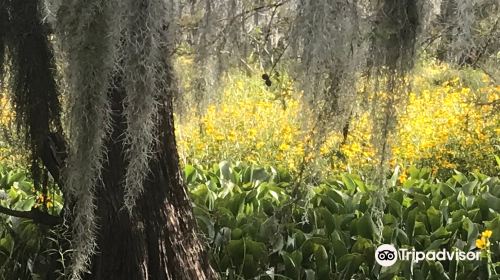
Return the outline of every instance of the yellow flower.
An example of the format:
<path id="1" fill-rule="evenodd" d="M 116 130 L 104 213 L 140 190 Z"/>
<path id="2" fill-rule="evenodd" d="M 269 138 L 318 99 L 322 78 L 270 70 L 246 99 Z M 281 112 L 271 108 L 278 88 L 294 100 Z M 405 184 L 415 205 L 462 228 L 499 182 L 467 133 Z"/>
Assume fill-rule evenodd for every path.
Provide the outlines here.
<path id="1" fill-rule="evenodd" d="M 231 131 L 228 136 L 227 138 L 228 140 L 233 142 L 236 141 L 237 138 L 236 135 L 234 131 Z"/>
<path id="2" fill-rule="evenodd" d="M 283 143 L 279 146 L 279 150 L 283 151 L 287 151 L 290 147 L 288 144 L 284 143 Z"/>
<path id="3" fill-rule="evenodd" d="M 225 137 L 223 135 L 219 134 L 218 134 L 214 136 L 215 140 L 220 141 L 226 140 L 225 139 Z"/>
<path id="4" fill-rule="evenodd" d="M 197 143 L 196 144 L 196 148 L 199 150 L 203 149 L 205 147 L 204 144 L 205 143 L 199 142 Z"/>
<path id="5" fill-rule="evenodd" d="M 320 153 L 321 155 L 325 155 L 328 154 L 330 150 L 328 146 L 325 145 L 320 148 Z"/>
<path id="6" fill-rule="evenodd" d="M 402 183 L 406 182 L 407 178 L 407 174 L 406 173 L 402 173 L 398 178 L 401 183 Z"/>
<path id="7" fill-rule="evenodd" d="M 492 231 L 490 230 L 486 230 L 481 233 L 481 238 L 476 240 L 476 247 L 482 250 L 489 248 L 490 244 L 489 239 L 492 235 Z"/>
<path id="8" fill-rule="evenodd" d="M 481 236 L 488 239 L 492 236 L 492 231 L 490 230 L 486 230 L 482 232 Z"/>
<path id="9" fill-rule="evenodd" d="M 251 129 L 250 128 L 248 132 L 251 137 L 255 137 L 257 134 L 257 130 L 254 128 Z"/>
<path id="10" fill-rule="evenodd" d="M 265 143 L 261 141 L 256 144 L 256 148 L 258 149 L 262 148 L 265 144 Z"/>
<path id="11" fill-rule="evenodd" d="M 486 248 L 486 243 L 487 241 L 483 238 L 479 239 L 477 239 L 476 242 L 476 247 L 482 250 Z"/>

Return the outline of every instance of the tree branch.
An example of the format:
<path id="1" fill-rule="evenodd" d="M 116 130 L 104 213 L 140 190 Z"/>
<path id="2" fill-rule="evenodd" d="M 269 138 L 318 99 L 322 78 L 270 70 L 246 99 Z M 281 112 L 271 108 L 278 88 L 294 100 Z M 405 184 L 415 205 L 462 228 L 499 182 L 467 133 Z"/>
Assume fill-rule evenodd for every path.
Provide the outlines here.
<path id="1" fill-rule="evenodd" d="M 219 40 L 223 35 L 227 33 L 227 29 L 230 28 L 239 17 L 245 17 L 253 12 L 257 12 L 262 10 L 265 9 L 276 9 L 290 1 L 291 0 L 284 0 L 282 1 L 277 3 L 269 4 L 261 6 L 256 7 L 249 10 L 246 10 L 230 18 L 221 19 L 217 20 L 220 22 L 224 21 L 228 21 L 228 22 L 221 31 L 217 34 L 213 40 L 206 44 L 208 46 L 213 44 Z"/>
<path id="2" fill-rule="evenodd" d="M 481 106 L 493 106 L 500 105 L 500 99 L 495 99 L 495 100 L 488 102 L 477 102 L 476 105 Z"/>
<path id="3" fill-rule="evenodd" d="M 29 219 L 33 220 L 35 223 L 42 224 L 50 226 L 55 226 L 63 223 L 62 217 L 56 216 L 51 215 L 36 208 L 33 208 L 29 211 L 21 211 L 15 210 L 0 206 L 0 213 L 3 214 L 15 217 Z"/>
<path id="4" fill-rule="evenodd" d="M 283 0 L 283 1 L 275 3 L 267 4 L 261 6 L 253 7 L 252 9 L 246 10 L 240 13 L 228 18 L 219 19 L 218 21 L 220 22 L 224 21 L 228 21 L 232 24 L 237 18 L 245 16 L 254 12 L 258 12 L 267 9 L 275 9 L 285 4 L 291 0 Z"/>

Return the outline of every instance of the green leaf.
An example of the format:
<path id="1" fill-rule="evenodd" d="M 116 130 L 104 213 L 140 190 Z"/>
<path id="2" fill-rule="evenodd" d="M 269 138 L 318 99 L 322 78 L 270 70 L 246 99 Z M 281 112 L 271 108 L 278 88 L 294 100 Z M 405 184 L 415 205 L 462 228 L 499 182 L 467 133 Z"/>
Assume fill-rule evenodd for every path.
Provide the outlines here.
<path id="1" fill-rule="evenodd" d="M 1 188 L 5 189 L 10 187 L 11 186 L 7 184 L 8 178 L 8 174 L 0 174 L 0 188 Z"/>
<path id="2" fill-rule="evenodd" d="M 357 222 L 357 233 L 361 236 L 368 239 L 374 240 L 378 240 L 378 231 L 376 226 L 372 219 L 371 215 L 365 213 Z"/>
<path id="3" fill-rule="evenodd" d="M 315 259 L 316 265 L 316 272 L 319 279 L 329 279 L 329 274 L 330 270 L 329 263 L 329 259 L 328 254 L 326 249 L 323 245 L 319 244 L 314 244 L 313 254 Z"/>
<path id="4" fill-rule="evenodd" d="M 427 216 L 431 227 L 431 231 L 435 231 L 441 227 L 442 225 L 443 216 L 441 212 L 433 207 L 432 205 L 426 212 L 427 212 Z"/>
<path id="5" fill-rule="evenodd" d="M 399 244 L 409 244 L 409 240 L 407 235 L 402 229 L 398 228 L 394 231 L 396 232 L 396 237 L 399 242 Z"/>
<path id="6" fill-rule="evenodd" d="M 452 178 L 461 185 L 463 186 L 467 181 L 468 183 L 468 180 L 466 176 L 462 173 L 456 170 L 455 171 L 456 175 L 453 175 Z"/>
<path id="7" fill-rule="evenodd" d="M 321 205 L 322 205 L 328 208 L 328 210 L 332 213 L 337 213 L 341 210 L 338 210 L 342 207 L 334 201 L 331 197 L 321 194 L 317 196 L 321 199 Z"/>
<path id="8" fill-rule="evenodd" d="M 195 182 L 196 178 L 196 169 L 195 167 L 190 165 L 186 165 L 184 169 L 185 179 L 186 177 L 186 182 L 187 184 L 191 184 Z"/>
<path id="9" fill-rule="evenodd" d="M 431 205 L 431 200 L 425 195 L 418 193 L 413 193 L 414 199 L 418 203 L 420 208 L 422 209 L 426 209 L 430 207 Z"/>
<path id="10" fill-rule="evenodd" d="M 350 174 L 343 173 L 341 176 L 342 181 L 346 187 L 349 191 L 354 191 L 356 188 L 356 184 L 352 178 Z"/>
<path id="11" fill-rule="evenodd" d="M 13 182 L 18 182 L 22 181 L 26 178 L 26 174 L 24 172 L 20 171 L 12 171 L 10 172 L 9 173 L 7 183 L 8 186 L 11 186 L 15 183 Z"/>
<path id="12" fill-rule="evenodd" d="M 389 199 L 387 202 L 388 208 L 389 206 L 389 211 L 396 217 L 401 218 L 402 216 L 402 205 L 397 201 L 393 199 Z"/>
<path id="13" fill-rule="evenodd" d="M 19 181 L 14 183 L 15 184 L 23 191 L 27 193 L 34 193 L 33 189 L 33 185 L 29 182 L 25 181 Z"/>
<path id="14" fill-rule="evenodd" d="M 13 252 L 15 244 L 11 237 L 8 235 L 6 235 L 6 236 L 0 239 L 0 250 L 6 254 L 4 255 L 10 256 Z"/>
<path id="15" fill-rule="evenodd" d="M 316 274 L 314 270 L 312 269 L 306 269 L 305 272 L 306 276 L 306 280 L 315 280 L 316 278 Z"/>
<path id="16" fill-rule="evenodd" d="M 416 221 L 416 216 L 418 209 L 416 208 L 414 209 L 409 211 L 406 219 L 406 223 L 407 227 L 406 226 L 407 234 L 410 240 L 410 244 L 413 244 L 413 239 Z"/>
<path id="17" fill-rule="evenodd" d="M 486 229 L 489 229 L 493 231 L 492 235 L 490 239 L 492 242 L 496 242 L 500 241 L 500 215 L 494 219 L 490 221 L 486 221 L 484 222 Z"/>
<path id="18" fill-rule="evenodd" d="M 269 176 L 265 170 L 264 168 L 257 168 L 253 169 L 252 167 L 250 181 L 253 182 L 257 182 L 257 183 L 266 181 L 269 177 Z"/>
<path id="19" fill-rule="evenodd" d="M 426 251 L 430 251 L 437 250 L 443 245 L 448 243 L 449 241 L 449 239 L 444 239 L 445 238 L 441 239 L 437 239 L 432 242 L 426 249 Z"/>
<path id="20" fill-rule="evenodd" d="M 388 186 L 391 187 L 396 187 L 400 171 L 400 167 L 401 166 L 397 165 L 391 177 L 388 182 Z"/>
<path id="21" fill-rule="evenodd" d="M 285 265 L 286 271 L 285 269 L 286 276 L 287 276 L 293 279 L 300 279 L 302 264 L 302 254 L 300 251 L 296 250 L 291 253 L 283 252 L 281 254 Z"/>
<path id="22" fill-rule="evenodd" d="M 258 261 L 261 263 L 266 263 L 268 258 L 268 253 L 266 245 L 264 243 L 255 241 L 248 239 L 246 242 L 247 249 L 247 253 L 249 253 L 255 257 L 256 261 Z"/>
<path id="23" fill-rule="evenodd" d="M 359 238 L 354 244 L 351 249 L 351 253 L 358 253 L 363 256 L 364 256 L 364 260 L 370 267 L 374 265 L 375 261 L 375 251 L 376 249 L 372 241 L 364 238 Z"/>
<path id="24" fill-rule="evenodd" d="M 278 171 L 279 181 L 282 182 L 292 182 L 292 177 L 290 173 L 287 169 L 280 167 L 276 170 Z"/>
<path id="25" fill-rule="evenodd" d="M 468 182 L 462 185 L 462 190 L 464 191 L 465 195 L 473 195 L 474 193 L 474 191 L 479 182 L 478 180 L 475 180 L 471 182 Z"/>
<path id="26" fill-rule="evenodd" d="M 335 221 L 333 216 L 326 208 L 322 207 L 316 210 L 320 215 L 323 220 L 325 228 L 325 233 L 326 231 L 327 236 L 330 236 L 333 232 L 335 229 Z"/>
<path id="27" fill-rule="evenodd" d="M 472 222 L 469 218 L 465 218 L 463 222 L 463 227 L 467 232 L 467 244 L 465 248 L 464 247 L 464 251 L 469 251 L 475 246 L 475 242 L 479 234 L 479 229 L 477 225 Z"/>
<path id="28" fill-rule="evenodd" d="M 331 198 L 337 203 L 341 205 L 345 205 L 345 202 L 351 199 L 349 196 L 342 192 L 338 190 L 333 189 L 329 189 L 326 194 Z"/>
<path id="29" fill-rule="evenodd" d="M 353 254 L 348 254 L 339 259 L 338 264 L 338 270 L 341 271 L 341 278 L 339 279 L 351 279 L 351 276 L 356 272 L 357 272 L 363 262 L 363 255 L 356 253 L 351 253 Z"/>
<path id="30" fill-rule="evenodd" d="M 497 212 L 500 212 L 500 198 L 498 198 L 494 196 L 487 192 L 486 192 L 481 195 L 481 196 L 487 203 L 488 207 L 492 209 Z"/>
<path id="31" fill-rule="evenodd" d="M 197 220 L 205 225 L 206 232 L 211 240 L 212 239 L 215 237 L 215 229 L 212 221 L 207 216 L 201 215 L 197 215 L 196 218 Z"/>
<path id="32" fill-rule="evenodd" d="M 16 203 L 14 208 L 23 211 L 27 211 L 31 210 L 33 206 L 35 203 L 35 198 L 32 197 L 24 200 L 20 200 Z"/>
<path id="33" fill-rule="evenodd" d="M 448 280 L 450 279 L 445 271 L 443 265 L 438 261 L 434 261 L 436 262 L 432 262 L 431 266 L 431 270 L 433 277 L 433 279 L 440 280 Z"/>
<path id="34" fill-rule="evenodd" d="M 336 258 L 339 258 L 347 254 L 348 252 L 346 246 L 343 241 L 338 238 L 334 238 L 332 241 L 333 252 Z"/>
<path id="35" fill-rule="evenodd" d="M 255 256 L 250 254 L 246 254 L 244 258 L 243 270 L 243 274 L 245 277 L 245 279 L 250 279 L 256 276 L 260 273 L 260 270 L 257 263 L 255 259 Z"/>
<path id="36" fill-rule="evenodd" d="M 456 194 L 456 192 L 454 188 L 452 187 L 447 183 L 443 183 L 441 184 L 440 185 L 440 190 L 442 194 L 446 197 L 451 197 Z"/>
<path id="37" fill-rule="evenodd" d="M 223 161 L 219 163 L 219 170 L 221 179 L 226 180 L 230 180 L 231 178 L 231 166 L 229 162 L 227 161 Z"/>
<path id="38" fill-rule="evenodd" d="M 431 240 L 441 239 L 444 238 L 448 238 L 451 234 L 451 232 L 447 231 L 445 227 L 441 226 L 440 228 L 435 231 L 431 234 Z"/>

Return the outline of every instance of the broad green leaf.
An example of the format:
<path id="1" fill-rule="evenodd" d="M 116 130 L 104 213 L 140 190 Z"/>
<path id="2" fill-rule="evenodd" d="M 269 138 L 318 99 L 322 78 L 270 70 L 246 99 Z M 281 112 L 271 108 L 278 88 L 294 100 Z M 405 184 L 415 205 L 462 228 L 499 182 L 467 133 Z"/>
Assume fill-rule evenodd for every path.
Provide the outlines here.
<path id="1" fill-rule="evenodd" d="M 370 214 L 364 214 L 357 222 L 357 233 L 361 236 L 368 239 L 374 240 L 378 240 L 378 236 L 379 237 L 377 233 L 378 231 L 376 226 L 372 219 L 372 218 Z"/>
<path id="2" fill-rule="evenodd" d="M 481 195 L 481 196 L 487 203 L 488 207 L 492 209 L 498 213 L 499 211 L 500 213 L 500 198 L 498 198 L 494 196 L 487 192 L 486 192 Z"/>
<path id="3" fill-rule="evenodd" d="M 231 166 L 229 162 L 227 161 L 223 161 L 219 163 L 219 169 L 220 175 L 222 180 L 230 180 L 231 178 Z"/>
<path id="4" fill-rule="evenodd" d="M 15 183 L 13 182 L 18 182 L 22 181 L 26 178 L 26 174 L 24 172 L 20 171 L 10 171 L 7 177 L 7 185 L 9 186 L 11 186 Z"/>
<path id="5" fill-rule="evenodd" d="M 475 242 L 479 234 L 479 230 L 477 225 L 472 222 L 469 218 L 465 218 L 463 222 L 463 227 L 467 232 L 467 244 L 465 248 L 464 247 L 464 251 L 468 251 L 472 249 L 475 245 Z"/>
<path id="6" fill-rule="evenodd" d="M 355 190 L 356 186 L 356 184 L 353 179 L 352 179 L 350 174 L 343 173 L 341 176 L 342 181 L 346 187 L 347 189 L 347 190 L 351 191 L 351 192 Z"/>
<path id="7" fill-rule="evenodd" d="M 446 183 L 441 183 L 440 186 L 440 190 L 445 197 L 451 197 L 456 194 L 456 193 L 455 189 Z"/>
<path id="8" fill-rule="evenodd" d="M 333 252 L 336 258 L 339 258 L 347 254 L 348 252 L 347 248 L 343 241 L 339 239 L 334 239 L 332 240 Z"/>
<path id="9" fill-rule="evenodd" d="M 184 169 L 184 171 L 187 185 L 188 184 L 193 184 L 196 179 L 196 168 L 190 165 L 186 165 Z"/>
<path id="10" fill-rule="evenodd" d="M 335 229 L 335 221 L 333 215 L 325 208 L 323 207 L 316 210 L 321 216 L 323 220 L 326 234 L 328 235 L 326 236 L 330 236 L 331 234 Z"/>
<path id="11" fill-rule="evenodd" d="M 300 279 L 301 274 L 302 262 L 302 254 L 300 251 L 296 250 L 291 253 L 283 252 L 281 254 L 284 261 L 285 267 L 286 268 L 285 272 L 287 276 L 293 279 Z"/>
<path id="12" fill-rule="evenodd" d="M 341 279 L 351 279 L 351 276 L 358 270 L 364 259 L 362 254 L 352 253 L 353 254 L 349 254 L 345 255 L 339 259 L 337 263 L 338 267 L 338 270 L 341 271 Z"/>
<path id="13" fill-rule="evenodd" d="M 427 216 L 431 227 L 431 231 L 435 231 L 439 229 L 442 225 L 443 216 L 441 212 L 433 207 L 432 205 L 428 210 L 427 208 Z"/>

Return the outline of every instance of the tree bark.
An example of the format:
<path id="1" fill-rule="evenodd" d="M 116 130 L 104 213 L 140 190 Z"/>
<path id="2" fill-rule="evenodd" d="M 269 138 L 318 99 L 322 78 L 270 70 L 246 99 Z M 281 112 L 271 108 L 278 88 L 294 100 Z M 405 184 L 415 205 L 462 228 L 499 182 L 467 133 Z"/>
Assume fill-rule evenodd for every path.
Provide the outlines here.
<path id="1" fill-rule="evenodd" d="M 171 97 L 165 95 L 161 103 L 157 121 L 159 134 L 156 145 L 156 154 L 150 164 L 150 173 L 144 183 L 144 193 L 137 203 L 133 215 L 129 216 L 128 211 L 123 208 L 124 177 L 127 164 L 124 155 L 124 144 L 123 137 L 126 126 L 125 120 L 122 115 L 124 88 L 110 91 L 113 113 L 113 131 L 107 143 L 107 163 L 103 166 L 102 185 L 97 192 L 98 237 L 98 251 L 93 260 L 91 270 L 85 278 L 99 280 L 118 279 L 122 280 L 169 279 L 181 280 L 186 279 L 214 279 L 219 278 L 209 264 L 208 255 L 196 235 L 196 226 L 189 198 L 181 176 L 175 138 Z"/>

